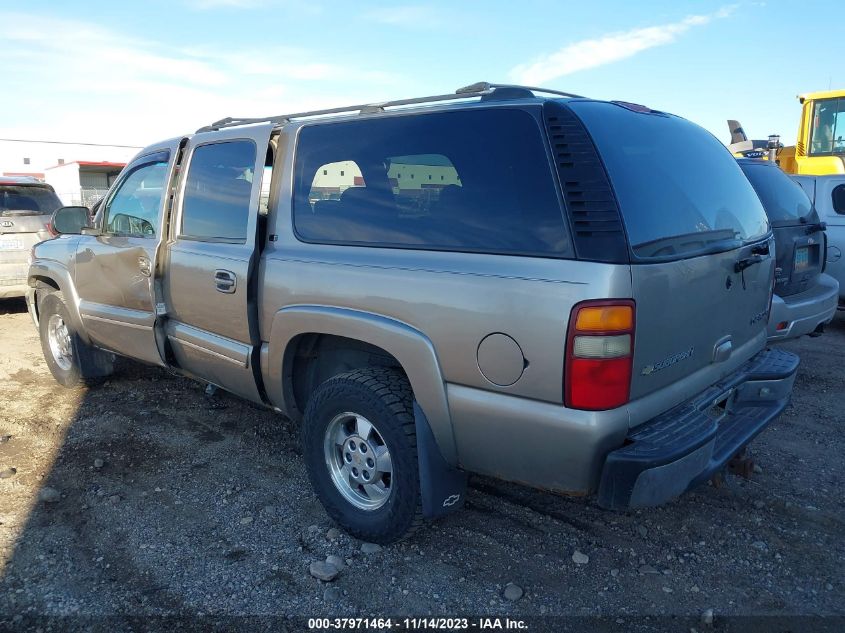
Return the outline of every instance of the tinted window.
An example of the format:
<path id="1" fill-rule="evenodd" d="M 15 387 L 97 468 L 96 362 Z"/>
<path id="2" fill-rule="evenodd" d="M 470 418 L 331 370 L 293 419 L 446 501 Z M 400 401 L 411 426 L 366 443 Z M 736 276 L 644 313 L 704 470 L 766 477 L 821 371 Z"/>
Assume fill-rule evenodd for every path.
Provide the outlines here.
<path id="1" fill-rule="evenodd" d="M 739 242 L 764 235 L 768 230 L 767 217 L 756 194 L 729 151 L 718 140 L 698 126 L 678 117 L 656 113 L 639 113 L 614 104 L 595 102 L 571 102 L 572 109 L 585 123 L 603 159 L 617 197 L 632 250 L 639 258 L 692 256 L 697 253 L 737 246 Z"/>
<path id="2" fill-rule="evenodd" d="M 809 199 L 803 189 L 776 166 L 762 164 L 741 163 L 741 167 L 757 193 L 771 222 L 775 223 L 797 221 L 801 218 L 805 218 L 809 221 L 818 221 Z"/>
<path id="3" fill-rule="evenodd" d="M 256 146 L 252 141 L 240 140 L 199 146 L 195 149 L 189 165 L 183 199 L 181 236 L 194 239 L 242 242 L 246 239 L 253 179 L 256 159 Z"/>
<path id="4" fill-rule="evenodd" d="M 523 254 L 567 255 L 570 249 L 555 186 L 538 124 L 527 112 L 508 109 L 492 109 L 407 116 L 307 126 L 300 131 L 295 170 L 294 220 L 298 236 L 309 241 Z"/>
<path id="5" fill-rule="evenodd" d="M 832 202 L 835 212 L 839 214 L 845 214 L 845 185 L 837 185 L 832 192 Z"/>
<path id="6" fill-rule="evenodd" d="M 108 201 L 105 208 L 106 232 L 113 234 L 141 237 L 155 237 L 158 232 L 159 214 L 167 171 L 167 158 L 164 154 L 162 159 L 135 167 L 130 167 L 128 173 L 118 188 Z"/>
<path id="7" fill-rule="evenodd" d="M 820 154 L 839 154 L 845 152 L 845 97 L 836 99 L 826 99 L 817 101 L 814 105 L 809 153 L 813 155 Z"/>
<path id="8" fill-rule="evenodd" d="M 0 215 L 8 215 L 12 212 L 18 212 L 14 215 L 31 214 L 50 214 L 63 205 L 52 189 L 46 187 L 3 185 L 0 188 Z"/>

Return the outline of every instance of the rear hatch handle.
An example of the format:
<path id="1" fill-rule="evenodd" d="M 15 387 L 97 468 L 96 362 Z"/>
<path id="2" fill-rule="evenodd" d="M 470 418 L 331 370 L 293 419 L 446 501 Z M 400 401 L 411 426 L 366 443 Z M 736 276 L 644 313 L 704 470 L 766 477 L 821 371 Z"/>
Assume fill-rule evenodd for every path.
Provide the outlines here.
<path id="1" fill-rule="evenodd" d="M 734 269 L 736 273 L 739 273 L 753 265 L 764 261 L 764 256 L 768 256 L 770 252 L 769 243 L 767 240 L 765 243 L 755 245 L 751 248 L 749 257 L 742 258 L 735 262 Z"/>
<path id="2" fill-rule="evenodd" d="M 742 279 L 743 289 L 745 289 L 745 285 L 744 270 L 756 264 L 763 262 L 770 253 L 769 242 L 767 242 L 753 246 L 750 252 L 750 256 L 742 258 L 736 261 L 734 265 L 734 273 L 742 273 Z"/>

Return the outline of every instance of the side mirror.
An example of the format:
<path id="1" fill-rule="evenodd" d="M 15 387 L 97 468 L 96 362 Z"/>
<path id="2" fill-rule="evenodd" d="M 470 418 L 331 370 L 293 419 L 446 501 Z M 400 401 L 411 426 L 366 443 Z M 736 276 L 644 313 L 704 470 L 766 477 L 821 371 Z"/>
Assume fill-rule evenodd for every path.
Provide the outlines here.
<path id="1" fill-rule="evenodd" d="M 58 209 L 53 213 L 50 224 L 53 232 L 59 235 L 64 234 L 81 234 L 83 229 L 91 226 L 89 211 L 88 207 L 78 206 L 65 206 Z"/>

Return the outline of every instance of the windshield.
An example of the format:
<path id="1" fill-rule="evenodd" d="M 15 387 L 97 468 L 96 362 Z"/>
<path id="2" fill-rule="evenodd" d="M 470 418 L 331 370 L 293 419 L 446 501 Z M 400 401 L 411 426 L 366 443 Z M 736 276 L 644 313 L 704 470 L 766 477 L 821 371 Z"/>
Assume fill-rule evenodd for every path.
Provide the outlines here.
<path id="1" fill-rule="evenodd" d="M 760 201 L 730 153 L 717 139 L 700 127 L 681 118 L 660 113 L 640 113 L 612 103 L 576 101 L 569 105 L 585 124 L 601 154 L 621 210 L 632 251 L 637 258 L 678 258 L 734 248 L 746 241 L 761 237 L 769 231 L 769 225 Z"/>
<path id="2" fill-rule="evenodd" d="M 845 98 L 834 98 L 815 101 L 811 129 L 811 133 L 809 155 L 840 154 L 845 153 Z"/>
<path id="3" fill-rule="evenodd" d="M 50 214 L 63 205 L 52 189 L 41 186 L 17 186 L 1 185 L 0 190 L 0 215 L 31 215 Z"/>
<path id="4" fill-rule="evenodd" d="M 779 223 L 805 221 L 817 222 L 818 219 L 809 199 L 802 188 L 778 168 L 768 164 L 741 163 L 741 168 L 748 178 L 762 202 L 770 221 L 774 223 Z"/>

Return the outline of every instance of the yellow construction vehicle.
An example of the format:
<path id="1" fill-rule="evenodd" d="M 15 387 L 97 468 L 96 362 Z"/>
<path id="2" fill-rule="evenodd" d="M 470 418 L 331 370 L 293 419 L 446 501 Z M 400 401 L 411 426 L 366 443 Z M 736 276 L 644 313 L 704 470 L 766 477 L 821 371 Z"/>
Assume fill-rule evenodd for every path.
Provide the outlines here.
<path id="1" fill-rule="evenodd" d="M 802 110 L 796 146 L 781 147 L 778 136 L 771 136 L 766 140 L 748 140 L 738 121 L 728 121 L 731 137 L 730 150 L 738 157 L 751 157 L 775 160 L 786 173 L 812 175 L 845 174 L 845 89 L 809 93 L 798 96 Z"/>
<path id="2" fill-rule="evenodd" d="M 845 89 L 808 93 L 797 97 L 802 104 L 802 111 L 796 146 L 784 148 L 778 157 L 781 168 L 788 173 L 814 175 L 845 174 Z"/>

